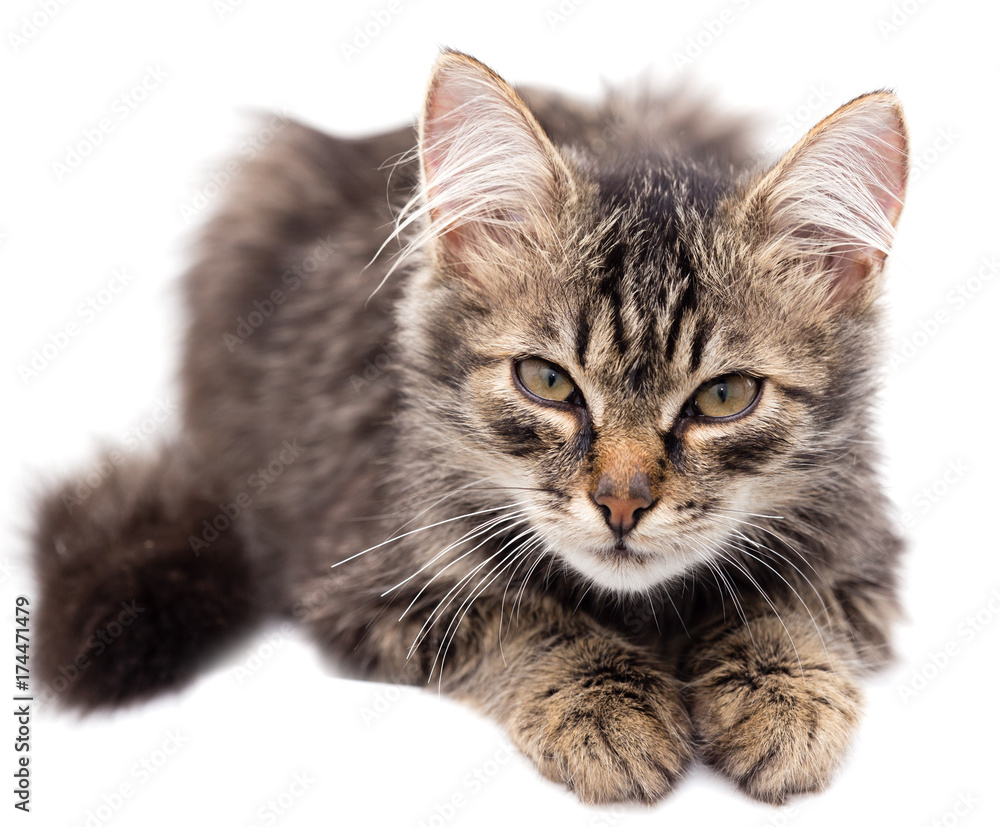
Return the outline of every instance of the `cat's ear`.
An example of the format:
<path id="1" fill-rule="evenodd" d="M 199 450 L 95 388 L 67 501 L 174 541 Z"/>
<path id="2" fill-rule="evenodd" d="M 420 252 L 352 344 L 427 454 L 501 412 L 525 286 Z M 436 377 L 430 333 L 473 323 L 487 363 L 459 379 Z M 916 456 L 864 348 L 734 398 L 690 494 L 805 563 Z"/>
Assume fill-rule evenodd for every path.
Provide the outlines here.
<path id="1" fill-rule="evenodd" d="M 480 280 L 477 265 L 500 260 L 526 246 L 544 250 L 555 233 L 555 217 L 561 204 L 566 204 L 573 187 L 566 165 L 527 107 L 508 84 L 488 68 L 465 54 L 449 51 L 440 55 L 431 76 L 420 126 L 419 148 L 424 206 L 429 223 L 428 236 L 439 261 L 452 272 L 476 284 Z"/>
<path id="2" fill-rule="evenodd" d="M 867 305 L 877 292 L 878 276 L 892 243 L 894 228 L 902 208 L 907 177 L 908 141 L 901 106 L 894 95 L 881 91 L 855 99 L 822 121 L 791 149 L 750 193 L 750 210 L 763 218 L 767 240 L 762 252 L 765 262 L 780 269 L 781 262 L 803 261 L 811 272 L 819 275 L 814 289 L 824 290 L 824 303 L 838 309 Z"/>

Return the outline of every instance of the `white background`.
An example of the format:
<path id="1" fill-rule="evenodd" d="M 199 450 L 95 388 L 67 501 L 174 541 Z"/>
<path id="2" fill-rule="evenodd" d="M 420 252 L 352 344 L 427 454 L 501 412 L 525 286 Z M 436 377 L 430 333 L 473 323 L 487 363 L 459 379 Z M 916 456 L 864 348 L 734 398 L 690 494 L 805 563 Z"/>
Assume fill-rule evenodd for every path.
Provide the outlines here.
<path id="1" fill-rule="evenodd" d="M 215 168 L 252 128 L 252 113 L 276 109 L 340 134 L 360 134 L 409 121 L 420 105 L 426 75 L 440 44 L 461 47 L 512 79 L 595 96 L 605 81 L 624 82 L 647 71 L 664 82 L 681 77 L 714 94 L 723 107 L 761 115 L 762 142 L 782 148 L 847 99 L 876 88 L 894 87 L 906 104 L 917 165 L 890 273 L 893 365 L 886 373 L 882 405 L 887 485 L 909 527 L 904 594 L 909 622 L 899 630 L 900 663 L 870 683 L 868 718 L 847 764 L 829 791 L 778 811 L 753 803 L 701 768 L 656 809 L 587 809 L 508 751 L 494 724 L 433 694 L 338 679 L 295 632 L 241 649 L 183 693 L 113 716 L 85 719 L 36 707 L 32 730 L 33 812 L 17 819 L 41 825 L 281 824 L 792 824 L 983 825 L 1000 823 L 996 661 L 1000 639 L 1000 549 L 996 529 L 998 280 L 983 260 L 997 262 L 998 13 L 994 4 L 966 2 L 850 2 L 807 4 L 779 0 L 666 3 L 590 2 L 484 4 L 399 0 L 385 25 L 349 61 L 344 48 L 387 2 L 71 2 L 47 16 L 40 1 L 8 0 L 0 13 L 2 108 L 0 167 L 4 457 L 0 474 L 0 571 L 5 639 L 12 639 L 14 597 L 35 594 L 25 554 L 31 492 L 49 476 L 93 463 L 100 438 L 115 444 L 178 393 L 173 382 L 181 324 L 175 282 L 198 224 L 184 215 Z M 49 339 L 75 320 L 80 332 L 35 376 L 25 379 L 20 370 Z M 61 176 L 54 166 L 105 117 L 113 128 L 80 165 Z M 133 281 L 89 322 L 76 310 L 123 268 Z M 129 110 L 119 102 L 152 70 L 167 76 Z M 14 766 L 13 727 L 0 748 L 0 788 L 8 791 Z M 4 688 L 13 695 L 13 644 L 5 644 Z M 155 427 L 155 438 L 167 437 L 174 419 Z M 269 800 L 288 807 L 264 816 Z"/>

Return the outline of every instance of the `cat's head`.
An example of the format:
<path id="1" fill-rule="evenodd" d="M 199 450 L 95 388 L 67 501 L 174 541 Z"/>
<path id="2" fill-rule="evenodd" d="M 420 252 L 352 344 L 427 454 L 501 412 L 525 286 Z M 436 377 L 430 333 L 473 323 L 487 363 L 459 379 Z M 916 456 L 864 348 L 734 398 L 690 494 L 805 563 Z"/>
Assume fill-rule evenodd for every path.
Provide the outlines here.
<path id="1" fill-rule="evenodd" d="M 656 154 L 598 155 L 553 145 L 516 92 L 490 70 L 465 55 L 448 51 L 439 59 L 431 80 L 420 131 L 421 190 L 409 217 L 426 261 L 413 280 L 402 317 L 412 415 L 449 485 L 483 492 L 479 503 L 512 514 L 552 555 L 606 589 L 634 592 L 662 583 L 705 561 L 721 558 L 754 525 L 809 507 L 822 510 L 851 479 L 849 466 L 863 461 L 868 402 L 873 390 L 880 276 L 901 207 L 906 178 L 907 140 L 899 103 L 890 93 L 876 93 L 856 99 L 821 122 L 772 168 L 754 174 L 711 169 Z"/>

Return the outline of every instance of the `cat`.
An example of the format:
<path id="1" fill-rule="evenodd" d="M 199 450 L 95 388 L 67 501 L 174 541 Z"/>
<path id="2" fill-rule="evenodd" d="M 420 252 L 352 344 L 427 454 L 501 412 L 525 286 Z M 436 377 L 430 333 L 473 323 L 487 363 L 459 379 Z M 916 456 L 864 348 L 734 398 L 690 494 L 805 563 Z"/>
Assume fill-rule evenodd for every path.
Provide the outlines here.
<path id="1" fill-rule="evenodd" d="M 371 679 L 433 686 L 494 718 L 546 778 L 569 786 L 585 803 L 656 802 L 700 759 L 756 799 L 774 803 L 828 785 L 862 716 L 861 677 L 889 659 L 901 547 L 877 478 L 871 406 L 879 381 L 882 274 L 907 184 L 907 138 L 900 102 L 884 90 L 854 99 L 821 122 L 774 164 L 757 161 L 745 123 L 693 108 L 677 97 L 612 95 L 594 106 L 512 86 L 460 51 L 443 51 L 433 69 L 415 142 L 412 128 L 346 141 L 291 122 L 230 183 L 224 205 L 206 227 L 185 285 L 188 320 L 182 373 L 183 427 L 179 438 L 144 457 L 128 456 L 84 499 L 70 479 L 40 500 L 34 544 L 40 598 L 37 670 L 58 700 L 84 710 L 124 705 L 176 687 L 268 615 L 294 616 L 343 666 Z"/>

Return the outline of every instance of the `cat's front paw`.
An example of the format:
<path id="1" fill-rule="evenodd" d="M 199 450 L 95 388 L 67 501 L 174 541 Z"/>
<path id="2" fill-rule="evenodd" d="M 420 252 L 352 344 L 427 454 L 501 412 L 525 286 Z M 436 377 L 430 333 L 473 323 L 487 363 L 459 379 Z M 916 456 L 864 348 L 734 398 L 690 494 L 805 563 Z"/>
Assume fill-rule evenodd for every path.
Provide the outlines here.
<path id="1" fill-rule="evenodd" d="M 789 643 L 768 646 L 766 633 L 764 643 L 752 641 L 746 629 L 740 629 L 720 644 L 725 649 L 711 659 L 716 665 L 698 675 L 688 688 L 688 700 L 704 761 L 734 781 L 746 794 L 763 801 L 780 805 L 791 794 L 817 791 L 826 787 L 845 754 L 860 717 L 861 695 L 845 666 L 817 653 L 802 652 L 797 659 Z"/>
<path id="2" fill-rule="evenodd" d="M 544 681 L 523 688 L 508 730 L 520 749 L 534 761 L 545 778 L 568 785 L 584 803 L 655 802 L 671 790 L 693 758 L 690 722 L 676 685 L 667 675 L 659 674 L 625 656 L 597 657 L 591 651 L 588 657 L 547 670 Z"/>

